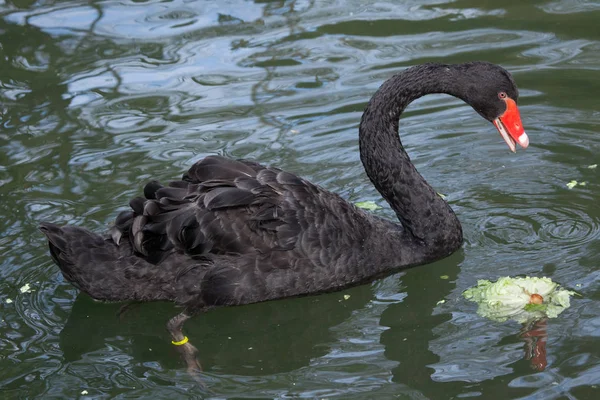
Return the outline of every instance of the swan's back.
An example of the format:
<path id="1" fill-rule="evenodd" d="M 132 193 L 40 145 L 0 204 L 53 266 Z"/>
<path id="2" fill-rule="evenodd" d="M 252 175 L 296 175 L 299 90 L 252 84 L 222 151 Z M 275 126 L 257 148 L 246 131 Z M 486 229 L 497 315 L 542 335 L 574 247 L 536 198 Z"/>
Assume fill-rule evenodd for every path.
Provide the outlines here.
<path id="1" fill-rule="evenodd" d="M 144 189 L 145 198 L 135 198 L 130 203 L 132 210 L 124 212 L 119 216 L 111 234 L 116 244 L 126 237 L 130 240 L 135 250 L 149 261 L 158 265 L 171 251 L 181 252 L 192 258 L 209 255 L 254 256 L 258 257 L 291 252 L 327 264 L 341 229 L 355 227 L 365 220 L 364 214 L 338 196 L 292 174 L 276 168 L 269 168 L 253 162 L 242 160 L 232 160 L 217 156 L 209 156 L 193 165 L 180 181 L 174 181 L 165 187 L 156 182 L 150 182 Z M 285 268 L 285 265 L 274 265 L 275 268 Z M 283 257 L 272 256 L 273 261 Z"/>
<path id="2" fill-rule="evenodd" d="M 372 227 L 382 225 L 397 231 L 393 224 L 373 217 L 358 209 L 340 197 L 288 172 L 243 160 L 232 160 L 218 156 L 209 156 L 192 166 L 180 181 L 174 181 L 164 188 L 156 182 L 149 183 L 144 190 L 145 198 L 137 198 L 131 201 L 132 211 L 121 213 L 111 235 L 117 245 L 124 238 L 128 239 L 136 253 L 158 267 L 173 253 L 182 254 L 188 257 L 187 264 L 193 265 L 195 259 L 209 260 L 213 263 L 202 280 L 202 306 L 240 304 L 336 289 L 366 278 L 366 254 L 370 254 L 364 247 L 373 232 Z"/>
<path id="3" fill-rule="evenodd" d="M 399 252 L 388 244 L 395 238 L 388 234 L 400 232 L 398 226 L 365 213 L 338 196 L 290 173 L 248 161 L 209 156 L 193 165 L 182 179 L 163 186 L 154 180 L 144 187 L 144 197 L 134 198 L 130 203 L 131 209 L 120 214 L 105 241 L 106 247 L 96 253 L 90 252 L 85 239 L 88 235 L 98 249 L 98 237 L 86 231 L 86 236 L 74 232 L 78 239 L 60 238 L 70 230 L 47 224 L 45 232 L 49 238 L 54 258 L 68 279 L 96 298 L 114 300 L 122 298 L 174 300 L 192 307 L 242 304 L 334 290 L 372 278 L 384 255 Z M 103 283 L 81 284 L 100 271 L 105 271 L 105 276 L 119 276 L 118 285 L 105 279 Z M 131 275 L 120 277 L 121 273 L 132 270 L 144 271 L 131 286 L 135 293 L 127 293 L 127 283 L 132 281 Z M 128 261 L 115 272 L 115 261 L 106 254 Z M 75 250 L 68 242 L 79 243 Z M 83 262 L 79 254 L 86 253 Z M 94 266 L 93 271 L 83 263 Z"/>

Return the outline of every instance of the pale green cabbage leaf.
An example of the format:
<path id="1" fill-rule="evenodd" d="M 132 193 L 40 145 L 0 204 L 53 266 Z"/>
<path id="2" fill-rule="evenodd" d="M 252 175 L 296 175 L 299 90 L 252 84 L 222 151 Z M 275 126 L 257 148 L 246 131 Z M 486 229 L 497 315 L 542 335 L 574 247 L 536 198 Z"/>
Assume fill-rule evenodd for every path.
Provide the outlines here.
<path id="1" fill-rule="evenodd" d="M 487 280 L 479 280 L 477 286 L 464 291 L 463 295 L 466 299 L 478 303 L 477 313 L 481 316 L 500 322 L 511 319 L 521 323 L 546 317 L 555 318 L 563 311 L 570 306 L 570 296 L 576 294 L 576 292 L 561 289 L 558 284 L 548 278 L 526 277 L 503 277 L 494 282 Z M 543 304 L 530 304 L 531 294 L 540 294 L 543 299 Z"/>
<path id="2" fill-rule="evenodd" d="M 365 201 L 361 202 L 358 202 L 354 204 L 356 207 L 370 211 L 381 209 L 381 208 L 383 208 L 373 201 Z"/>

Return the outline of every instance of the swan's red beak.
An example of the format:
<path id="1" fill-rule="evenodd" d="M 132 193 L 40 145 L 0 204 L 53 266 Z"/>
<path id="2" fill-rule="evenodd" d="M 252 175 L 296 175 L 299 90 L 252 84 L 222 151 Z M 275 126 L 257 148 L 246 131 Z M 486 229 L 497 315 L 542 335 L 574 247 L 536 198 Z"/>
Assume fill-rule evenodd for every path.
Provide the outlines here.
<path id="1" fill-rule="evenodd" d="M 527 148 L 529 144 L 529 140 L 527 135 L 524 130 L 519 111 L 515 101 L 510 98 L 504 99 L 507 107 L 505 112 L 499 117 L 493 120 L 493 123 L 512 152 L 516 152 L 516 142 L 523 148 Z"/>

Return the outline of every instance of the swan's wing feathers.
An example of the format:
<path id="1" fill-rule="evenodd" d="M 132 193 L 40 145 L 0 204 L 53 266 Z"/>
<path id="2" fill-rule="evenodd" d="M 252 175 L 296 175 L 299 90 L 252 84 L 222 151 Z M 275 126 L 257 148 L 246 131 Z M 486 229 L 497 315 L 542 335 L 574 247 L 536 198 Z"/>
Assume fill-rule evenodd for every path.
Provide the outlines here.
<path id="1" fill-rule="evenodd" d="M 191 255 L 203 254 L 209 250 L 209 243 L 201 229 L 194 213 L 192 212 L 187 212 L 185 213 L 181 213 L 166 223 L 166 231 L 169 241 L 180 250 Z"/>
<path id="2" fill-rule="evenodd" d="M 156 198 L 156 192 L 163 187 L 158 181 L 150 181 L 144 188 L 144 197 L 147 199 L 151 199 Z"/>
<path id="3" fill-rule="evenodd" d="M 255 195 L 250 191 L 249 191 L 235 187 L 216 187 L 206 193 L 203 200 L 204 206 L 209 210 L 215 210 L 223 208 L 246 206 L 252 205 L 255 200 Z"/>
<path id="4" fill-rule="evenodd" d="M 129 202 L 132 210 L 120 213 L 111 232 L 112 240 L 118 244 L 124 237 L 128 238 L 134 250 L 156 264 L 164 259 L 173 251 L 181 252 L 193 257 L 211 254 L 266 254 L 275 250 L 289 250 L 295 247 L 299 236 L 315 218 L 304 207 L 315 208 L 314 202 L 318 199 L 319 188 L 290 173 L 274 168 L 267 168 L 257 163 L 243 160 L 232 160 L 217 156 L 210 156 L 194 164 L 184 176 L 182 181 L 173 181 L 166 187 L 155 181 L 148 183 L 144 189 L 145 198 L 139 197 Z"/>
<path id="5" fill-rule="evenodd" d="M 293 174 L 284 171 L 280 171 L 276 176 L 277 182 L 283 185 L 304 185 L 307 183 L 306 182 L 297 176 Z"/>
<path id="6" fill-rule="evenodd" d="M 236 187 L 243 190 L 250 191 L 254 193 L 258 192 L 262 186 L 262 184 L 257 180 L 253 177 L 237 177 L 233 182 Z"/>
<path id="7" fill-rule="evenodd" d="M 144 204 L 146 200 L 146 198 L 140 197 L 136 197 L 129 202 L 129 205 L 135 214 L 143 214 Z"/>

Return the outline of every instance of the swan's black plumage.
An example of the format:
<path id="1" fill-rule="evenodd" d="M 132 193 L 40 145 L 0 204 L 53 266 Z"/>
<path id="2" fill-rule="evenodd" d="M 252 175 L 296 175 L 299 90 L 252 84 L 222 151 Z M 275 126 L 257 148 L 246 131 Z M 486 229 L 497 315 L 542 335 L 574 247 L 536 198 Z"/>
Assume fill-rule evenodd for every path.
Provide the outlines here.
<path id="1" fill-rule="evenodd" d="M 234 305 L 335 290 L 367 281 L 400 268 L 426 263 L 447 256 L 459 248 L 463 240 L 460 223 L 447 203 L 438 196 L 416 170 L 402 146 L 398 134 L 398 120 L 405 107 L 413 100 L 428 93 L 447 93 L 463 99 L 485 118 L 491 121 L 503 113 L 506 107 L 498 98 L 498 92 L 503 91 L 516 101 L 518 93 L 511 76 L 502 68 L 492 64 L 478 62 L 456 65 L 426 64 L 410 68 L 386 81 L 370 101 L 361 120 L 359 136 L 361 159 L 371 181 L 397 214 L 400 224 L 381 219 L 357 208 L 340 197 L 291 173 L 249 161 L 210 156 L 194 164 L 182 178 L 167 185 L 151 182 L 144 187 L 144 196 L 130 201 L 131 210 L 120 213 L 109 234 L 101 236 L 81 228 L 43 223 L 40 230 L 48 237 L 52 257 L 67 279 L 84 292 L 99 300 L 172 300 L 193 311 L 215 306 Z"/>

